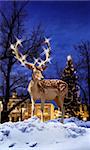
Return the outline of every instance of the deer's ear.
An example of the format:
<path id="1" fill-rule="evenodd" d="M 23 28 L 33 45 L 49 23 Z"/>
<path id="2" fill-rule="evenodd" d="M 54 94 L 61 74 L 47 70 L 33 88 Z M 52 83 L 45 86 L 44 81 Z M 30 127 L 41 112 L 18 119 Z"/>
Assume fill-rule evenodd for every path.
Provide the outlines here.
<path id="1" fill-rule="evenodd" d="M 47 67 L 48 66 L 42 66 L 42 70 L 44 71 Z"/>
<path id="2" fill-rule="evenodd" d="M 29 69 L 30 69 L 34 70 L 35 68 L 33 64 L 27 64 L 29 63 L 25 64 L 28 68 Z"/>

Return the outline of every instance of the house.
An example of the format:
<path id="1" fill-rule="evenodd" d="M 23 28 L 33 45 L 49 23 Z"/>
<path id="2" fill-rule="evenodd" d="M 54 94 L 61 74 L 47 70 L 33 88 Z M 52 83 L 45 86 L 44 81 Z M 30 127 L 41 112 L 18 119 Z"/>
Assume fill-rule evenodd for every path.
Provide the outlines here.
<path id="1" fill-rule="evenodd" d="M 31 117 L 31 106 L 30 99 L 27 99 L 25 102 L 21 103 L 22 104 L 18 106 L 10 113 L 9 118 L 10 121 L 18 121 L 27 119 Z M 50 103 L 45 103 L 44 110 L 44 121 L 45 121 L 49 120 L 54 119 L 54 105 Z M 15 92 L 11 95 L 13 96 L 9 99 L 8 108 L 10 108 L 17 102 L 22 100 L 20 96 L 19 98 L 16 92 Z M 35 106 L 35 115 L 40 118 L 41 118 L 41 110 L 40 112 L 41 105 L 40 103 L 36 103 Z"/>

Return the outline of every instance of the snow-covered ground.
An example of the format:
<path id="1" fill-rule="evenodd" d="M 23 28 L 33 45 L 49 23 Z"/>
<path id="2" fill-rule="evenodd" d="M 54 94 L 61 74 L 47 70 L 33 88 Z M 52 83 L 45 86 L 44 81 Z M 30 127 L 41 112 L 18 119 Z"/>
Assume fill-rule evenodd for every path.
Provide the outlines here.
<path id="1" fill-rule="evenodd" d="M 90 150 L 90 122 L 86 122 L 86 123 L 75 118 L 65 119 L 64 125 L 59 122 L 59 119 L 46 122 L 42 123 L 37 117 L 32 117 L 34 118 L 31 118 L 22 122 L 17 122 L 15 123 L 9 122 L 2 124 L 0 124 L 0 150 Z"/>

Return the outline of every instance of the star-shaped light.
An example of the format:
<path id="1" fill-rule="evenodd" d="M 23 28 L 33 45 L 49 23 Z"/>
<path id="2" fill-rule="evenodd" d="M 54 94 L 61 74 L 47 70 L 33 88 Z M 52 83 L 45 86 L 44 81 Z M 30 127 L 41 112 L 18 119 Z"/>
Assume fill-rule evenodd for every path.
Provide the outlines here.
<path id="1" fill-rule="evenodd" d="M 43 50 L 44 50 L 40 55 L 42 56 L 48 53 L 49 53 L 50 50 L 48 48 L 44 48 L 43 46 Z"/>
<path id="2" fill-rule="evenodd" d="M 48 54 L 50 50 L 49 49 L 49 48 L 45 48 L 43 49 L 46 55 L 47 52 Z"/>
<path id="3" fill-rule="evenodd" d="M 37 58 L 34 58 L 34 66 L 37 62 L 38 63 L 39 58 L 35 59 Z"/>
<path id="4" fill-rule="evenodd" d="M 51 62 L 52 58 L 48 58 L 48 61 L 47 62 L 51 64 Z"/>
<path id="5" fill-rule="evenodd" d="M 16 37 L 17 43 L 16 41 L 16 45 L 18 45 L 22 46 L 22 40 L 21 40 L 17 38 Z"/>
<path id="6" fill-rule="evenodd" d="M 25 61 L 27 56 L 26 54 L 24 55 L 21 54 L 21 57 L 22 61 Z"/>
<path id="7" fill-rule="evenodd" d="M 49 44 L 51 39 L 50 38 L 46 38 L 45 36 L 45 41 L 44 42 L 48 44 Z"/>

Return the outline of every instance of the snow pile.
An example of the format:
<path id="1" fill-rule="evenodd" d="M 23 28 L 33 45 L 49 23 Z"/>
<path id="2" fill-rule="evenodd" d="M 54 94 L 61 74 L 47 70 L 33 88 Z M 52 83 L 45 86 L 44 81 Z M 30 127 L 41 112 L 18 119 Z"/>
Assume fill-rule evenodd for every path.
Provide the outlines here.
<path id="1" fill-rule="evenodd" d="M 90 148 L 90 140 L 89 142 L 90 136 L 90 130 L 89 128 L 79 127 L 73 122 L 68 122 L 64 124 L 61 124 L 58 120 L 54 120 L 42 123 L 37 117 L 32 117 L 34 118 L 31 118 L 22 122 L 18 122 L 14 123 L 10 122 L 6 123 L 0 125 L 0 150 L 23 150 L 81 150 L 79 149 L 86 150 L 86 149 L 89 150 Z"/>
<path id="2" fill-rule="evenodd" d="M 72 117 L 70 118 L 65 119 L 64 123 L 70 122 L 74 122 L 77 126 L 81 127 L 90 128 L 90 121 L 84 122 L 86 121 L 79 120 L 78 118 Z"/>

